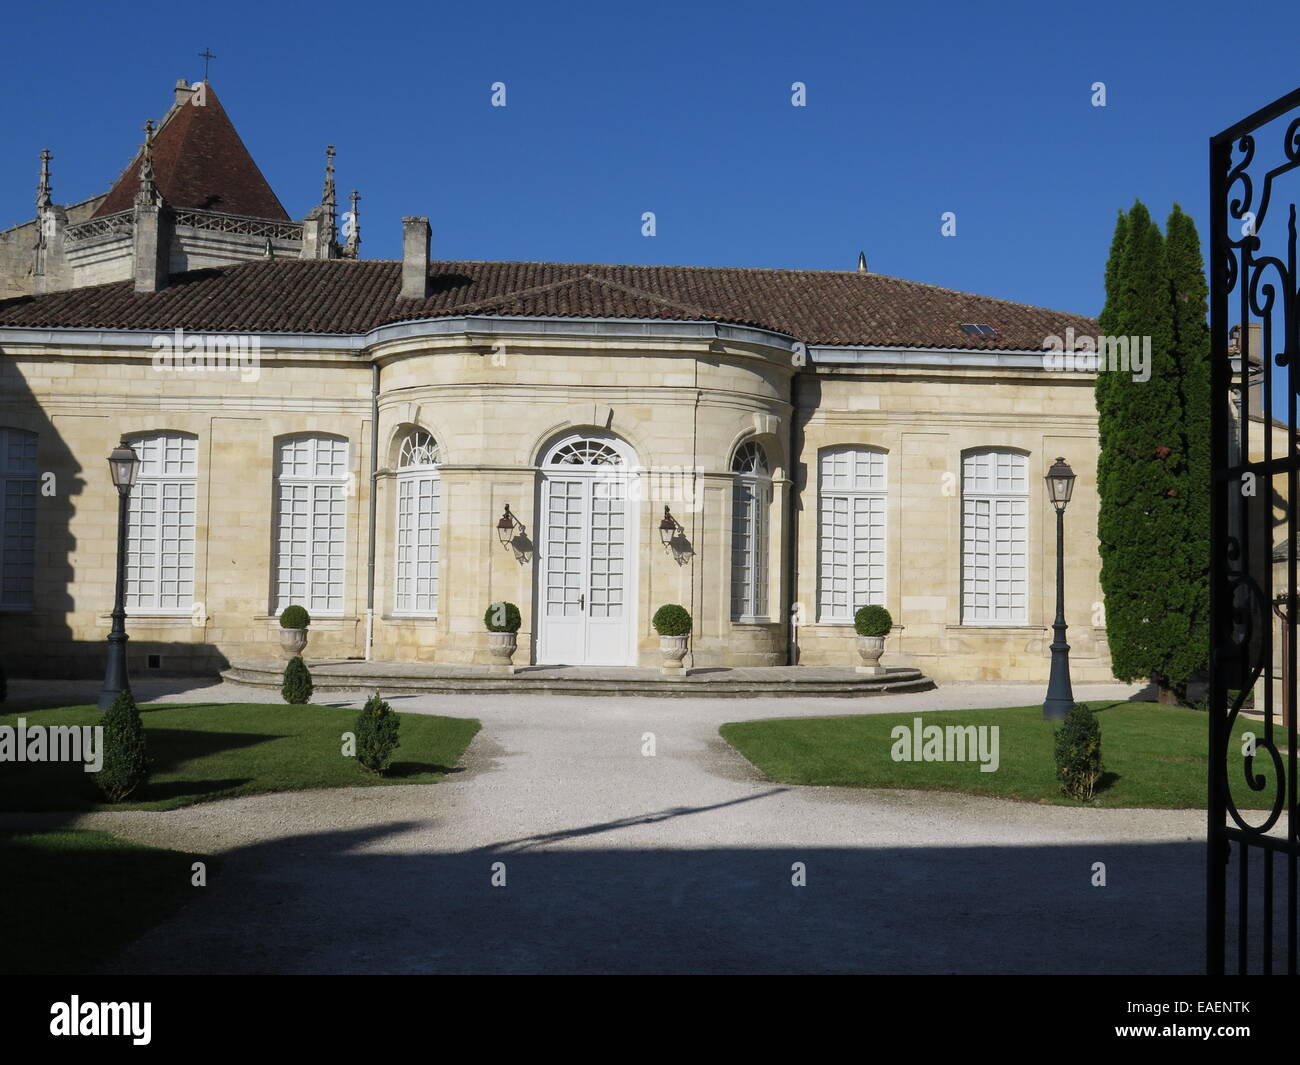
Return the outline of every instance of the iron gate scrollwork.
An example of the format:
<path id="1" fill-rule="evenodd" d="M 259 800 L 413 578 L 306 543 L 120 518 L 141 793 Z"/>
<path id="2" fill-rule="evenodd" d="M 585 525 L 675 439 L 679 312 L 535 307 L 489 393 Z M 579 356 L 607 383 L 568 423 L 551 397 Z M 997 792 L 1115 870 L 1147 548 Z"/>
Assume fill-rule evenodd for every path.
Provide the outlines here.
<path id="1" fill-rule="evenodd" d="M 1207 968 L 1212 975 L 1224 972 L 1231 957 L 1238 972 L 1297 972 L 1297 862 L 1300 857 L 1300 812 L 1297 791 L 1296 674 L 1297 632 L 1297 490 L 1300 467 L 1297 421 L 1300 294 L 1297 290 L 1297 199 L 1300 171 L 1300 93 L 1299 89 L 1210 139 L 1211 220 L 1210 265 L 1212 369 L 1211 682 L 1209 691 Z M 1242 717 L 1251 693 L 1262 721 Z M 1253 744 L 1237 734 L 1241 726 L 1253 734 Z"/>

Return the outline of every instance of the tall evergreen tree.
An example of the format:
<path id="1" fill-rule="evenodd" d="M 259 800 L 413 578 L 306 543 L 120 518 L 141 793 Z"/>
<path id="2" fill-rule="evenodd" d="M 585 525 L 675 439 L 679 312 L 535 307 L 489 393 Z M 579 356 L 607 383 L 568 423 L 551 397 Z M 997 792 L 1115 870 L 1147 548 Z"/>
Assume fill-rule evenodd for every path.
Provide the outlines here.
<path id="1" fill-rule="evenodd" d="M 1106 302 L 1099 316 L 1099 324 L 1103 334 L 1115 335 L 1116 331 L 1113 327 L 1118 297 L 1118 277 L 1128 231 L 1128 222 L 1127 213 L 1120 209 L 1118 215 L 1105 272 L 1105 282 Z"/>
<path id="2" fill-rule="evenodd" d="M 1211 431 L 1210 335 L 1207 322 L 1208 294 L 1199 238 L 1194 221 L 1175 203 L 1166 225 L 1166 255 L 1171 292 L 1174 354 L 1180 372 L 1182 423 L 1186 443 L 1187 529 L 1183 542 L 1186 553 L 1185 611 L 1189 621 L 1189 642 L 1185 658 L 1176 668 L 1186 674 L 1208 668 L 1209 626 L 1210 491 L 1211 479 L 1210 435 Z"/>
<path id="3" fill-rule="evenodd" d="M 1187 533 L 1186 450 L 1181 424 L 1183 414 L 1164 241 L 1145 206 L 1139 200 L 1117 226 L 1116 240 L 1122 247 L 1110 276 L 1104 334 L 1151 341 L 1150 379 L 1141 382 L 1119 368 L 1098 370 L 1095 393 L 1101 449 L 1098 465 L 1099 516 L 1098 534 L 1109 646 L 1115 675 L 1128 682 L 1147 676 L 1158 684 L 1163 700 L 1186 682 L 1189 633 L 1183 545 Z"/>

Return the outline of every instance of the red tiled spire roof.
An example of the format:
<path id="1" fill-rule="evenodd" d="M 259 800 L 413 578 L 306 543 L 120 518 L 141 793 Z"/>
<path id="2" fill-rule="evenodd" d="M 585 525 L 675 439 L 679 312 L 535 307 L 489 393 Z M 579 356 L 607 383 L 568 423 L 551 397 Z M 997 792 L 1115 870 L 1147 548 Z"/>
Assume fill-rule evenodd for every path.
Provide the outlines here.
<path id="1" fill-rule="evenodd" d="M 204 107 L 186 103 L 173 106 L 154 140 L 153 156 L 156 184 L 167 203 L 174 207 L 201 209 L 274 220 L 289 220 L 289 216 L 247 150 L 211 86 L 207 84 Z M 92 217 L 100 217 L 132 208 L 139 185 L 139 152 L 111 189 Z"/>

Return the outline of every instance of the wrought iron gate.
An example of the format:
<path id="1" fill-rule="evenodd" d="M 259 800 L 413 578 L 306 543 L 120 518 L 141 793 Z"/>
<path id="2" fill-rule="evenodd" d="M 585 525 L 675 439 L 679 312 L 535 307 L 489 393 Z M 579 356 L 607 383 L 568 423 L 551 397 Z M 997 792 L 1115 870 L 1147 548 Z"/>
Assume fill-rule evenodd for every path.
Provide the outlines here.
<path id="1" fill-rule="evenodd" d="M 1298 89 L 1210 139 L 1211 220 L 1210 265 L 1212 361 L 1213 495 L 1211 537 L 1212 640 L 1209 739 L 1207 967 L 1210 973 L 1297 971 L 1297 863 L 1300 856 L 1300 811 L 1297 807 L 1296 663 L 1297 575 L 1297 507 L 1300 458 L 1297 418 L 1300 296 L 1297 292 L 1297 199 L 1300 192 L 1300 93 Z M 1242 717 L 1243 706 L 1253 690 L 1262 722 Z M 1254 735 L 1253 744 L 1238 734 L 1243 727 Z"/>

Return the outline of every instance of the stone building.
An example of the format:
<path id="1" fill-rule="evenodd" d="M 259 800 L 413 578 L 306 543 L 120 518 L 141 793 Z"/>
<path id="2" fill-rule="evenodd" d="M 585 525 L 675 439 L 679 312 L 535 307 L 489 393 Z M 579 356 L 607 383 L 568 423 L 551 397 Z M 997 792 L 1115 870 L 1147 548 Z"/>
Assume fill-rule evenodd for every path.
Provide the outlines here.
<path id="1" fill-rule="evenodd" d="M 1095 538 L 1097 430 L 1090 373 L 1045 369 L 1045 337 L 1096 332 L 1092 320 L 865 272 L 431 260 L 428 220 L 404 218 L 402 261 L 362 260 L 356 201 L 339 217 L 331 149 L 320 205 L 293 221 L 249 155 L 210 85 L 178 83 L 171 108 L 108 193 L 66 208 L 53 204 L 50 158 L 43 158 L 35 219 L 0 233 L 0 646 L 11 675 L 97 674 L 114 594 L 117 497 L 103 459 L 125 437 L 143 457 L 129 515 L 127 605 L 132 672 L 214 671 L 233 661 L 274 658 L 278 611 L 296 602 L 312 613 L 310 657 L 485 664 L 484 610 L 500 600 L 518 603 L 523 619 L 516 663 L 657 664 L 651 617 L 662 603 L 682 603 L 695 619 L 688 665 L 854 665 L 854 608 L 881 602 L 895 618 L 884 664 L 914 666 L 939 680 L 1046 680 L 1054 603 L 1055 524 L 1043 477 L 1058 454 L 1079 474 L 1068 516 L 1067 609 L 1075 680 L 1109 680 Z"/>

